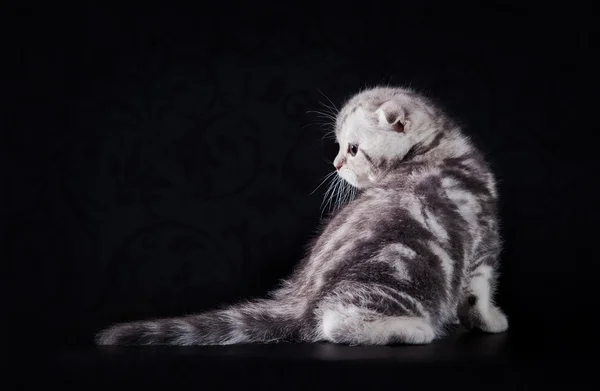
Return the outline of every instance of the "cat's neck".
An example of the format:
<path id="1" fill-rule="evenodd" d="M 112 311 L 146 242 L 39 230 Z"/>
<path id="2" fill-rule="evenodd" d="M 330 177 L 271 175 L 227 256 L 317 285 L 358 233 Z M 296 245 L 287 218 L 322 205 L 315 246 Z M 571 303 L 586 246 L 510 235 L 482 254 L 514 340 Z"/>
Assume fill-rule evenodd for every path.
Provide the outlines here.
<path id="1" fill-rule="evenodd" d="M 422 140 L 414 145 L 403 159 L 403 163 L 416 163 L 432 165 L 442 164 L 448 159 L 459 159 L 473 154 L 476 150 L 468 138 L 463 135 L 460 131 L 454 129 L 447 131 L 437 131 L 433 132 Z"/>
<path id="2" fill-rule="evenodd" d="M 395 186 L 402 183 L 415 172 L 421 172 L 424 170 L 434 170 L 438 169 L 452 161 L 456 162 L 479 156 L 476 150 L 469 140 L 458 131 L 449 131 L 443 132 L 439 132 L 434 132 L 413 146 L 401 161 L 396 162 L 389 171 L 380 176 L 376 187 L 380 187 Z"/>

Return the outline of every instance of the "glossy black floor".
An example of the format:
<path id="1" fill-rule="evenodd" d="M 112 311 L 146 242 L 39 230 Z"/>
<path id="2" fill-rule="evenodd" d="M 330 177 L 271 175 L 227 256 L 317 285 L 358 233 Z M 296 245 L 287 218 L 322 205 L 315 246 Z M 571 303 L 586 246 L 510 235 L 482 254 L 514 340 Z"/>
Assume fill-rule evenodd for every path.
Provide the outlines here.
<path id="1" fill-rule="evenodd" d="M 98 389 L 123 386 L 154 388 L 192 387 L 196 389 L 282 389 L 327 390 L 390 387 L 407 390 L 450 388 L 455 389 L 482 389 L 505 390 L 538 389 L 542 387 L 576 387 L 568 389 L 593 389 L 597 384 L 597 361 L 593 354 L 564 349 L 564 341 L 551 348 L 534 340 L 522 341 L 508 333 L 493 335 L 467 331 L 459 327 L 442 340 L 426 346 L 410 346 L 354 347 L 329 344 L 298 344 L 244 345 L 213 347 L 108 347 L 63 350 L 48 356 L 45 378 L 50 385 Z"/>

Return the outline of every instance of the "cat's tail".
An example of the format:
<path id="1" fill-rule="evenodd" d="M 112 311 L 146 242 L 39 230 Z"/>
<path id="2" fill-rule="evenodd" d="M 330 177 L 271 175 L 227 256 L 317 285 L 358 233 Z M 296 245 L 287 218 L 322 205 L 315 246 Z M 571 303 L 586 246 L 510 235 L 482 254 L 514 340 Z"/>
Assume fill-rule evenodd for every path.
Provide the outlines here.
<path id="1" fill-rule="evenodd" d="M 176 318 L 169 318 L 118 324 L 112 326 L 100 332 L 96 337 L 96 344 L 101 345 L 176 345 L 180 346 L 193 345 L 222 345 L 242 343 L 267 343 L 295 339 L 299 329 L 299 322 L 292 306 L 281 301 L 273 300 L 258 300 L 252 302 L 236 305 L 220 310 L 215 310 L 204 313 Z"/>

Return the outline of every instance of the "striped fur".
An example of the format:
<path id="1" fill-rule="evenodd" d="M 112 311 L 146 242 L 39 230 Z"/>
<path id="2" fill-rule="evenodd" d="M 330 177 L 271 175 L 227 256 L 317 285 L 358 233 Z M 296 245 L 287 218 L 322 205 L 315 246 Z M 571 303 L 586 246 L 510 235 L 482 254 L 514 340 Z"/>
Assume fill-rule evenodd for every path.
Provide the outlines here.
<path id="1" fill-rule="evenodd" d="M 501 240 L 498 233 L 497 192 L 493 175 L 484 159 L 457 125 L 426 98 L 408 89 L 396 88 L 371 88 L 352 97 L 337 115 L 335 134 L 341 147 L 333 165 L 339 168 L 338 175 L 359 190 L 359 194 L 325 223 L 318 238 L 312 242 L 306 257 L 287 280 L 267 298 L 201 314 L 172 319 L 161 319 L 114 325 L 97 335 L 97 343 L 111 345 L 137 344 L 214 345 L 294 341 L 354 344 L 428 343 L 443 335 L 446 326 L 459 320 L 468 328 L 477 328 L 487 332 L 502 332 L 509 326 L 506 317 L 493 301 Z M 348 152 L 350 143 L 358 145 L 358 152 L 353 155 Z"/>

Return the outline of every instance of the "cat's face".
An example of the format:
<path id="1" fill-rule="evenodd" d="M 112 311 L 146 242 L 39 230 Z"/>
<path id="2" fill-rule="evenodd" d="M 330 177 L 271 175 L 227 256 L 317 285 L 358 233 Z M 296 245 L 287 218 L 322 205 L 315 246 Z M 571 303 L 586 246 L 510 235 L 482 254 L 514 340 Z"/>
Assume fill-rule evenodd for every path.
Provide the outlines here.
<path id="1" fill-rule="evenodd" d="M 404 157 L 419 138 L 418 124 L 414 120 L 423 120 L 416 113 L 414 102 L 400 90 L 388 89 L 374 89 L 359 94 L 349 101 L 339 113 L 336 125 L 336 139 L 339 146 L 339 151 L 333 163 L 340 177 L 355 187 L 362 188 L 377 186 L 378 181 L 387 170 L 391 169 Z"/>

